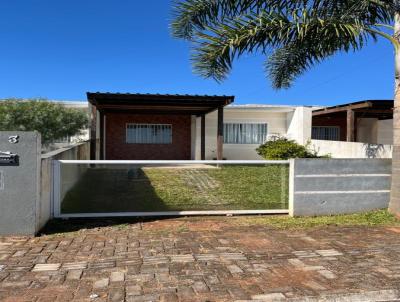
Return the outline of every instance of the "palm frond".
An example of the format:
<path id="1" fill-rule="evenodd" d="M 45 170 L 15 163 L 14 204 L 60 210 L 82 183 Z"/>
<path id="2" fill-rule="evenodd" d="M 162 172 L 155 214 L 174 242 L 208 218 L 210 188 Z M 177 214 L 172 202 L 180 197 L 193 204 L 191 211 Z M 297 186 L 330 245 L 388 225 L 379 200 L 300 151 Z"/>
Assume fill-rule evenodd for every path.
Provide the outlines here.
<path id="1" fill-rule="evenodd" d="M 397 42 L 387 31 L 391 27 L 395 14 L 400 11 L 400 1 L 396 0 L 177 0 L 174 10 L 175 18 L 172 24 L 173 35 L 179 38 L 190 39 L 193 44 L 192 60 L 195 72 L 206 78 L 213 78 L 218 81 L 225 79 L 232 67 L 234 60 L 245 53 L 259 52 L 266 55 L 273 52 L 266 64 L 266 68 L 275 88 L 289 87 L 293 81 L 307 69 L 339 51 L 349 52 L 359 50 L 370 40 L 374 41 L 379 37 L 383 37 L 397 46 Z"/>
<path id="2" fill-rule="evenodd" d="M 172 34 L 175 38 L 191 39 L 196 30 L 203 30 L 210 26 L 236 17 L 244 14 L 253 13 L 258 13 L 264 10 L 272 11 L 273 10 L 282 11 L 288 9 L 294 9 L 310 1 L 305 0 L 301 1 L 285 0 L 175 0 L 173 6 L 173 20 L 171 24 Z"/>

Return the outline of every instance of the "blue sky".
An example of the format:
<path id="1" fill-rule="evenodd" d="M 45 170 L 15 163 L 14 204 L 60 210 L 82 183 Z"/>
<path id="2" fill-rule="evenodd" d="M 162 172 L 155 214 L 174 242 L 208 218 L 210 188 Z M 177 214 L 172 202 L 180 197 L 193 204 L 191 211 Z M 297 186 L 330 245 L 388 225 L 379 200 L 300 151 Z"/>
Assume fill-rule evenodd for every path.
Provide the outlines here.
<path id="1" fill-rule="evenodd" d="M 288 90 L 274 91 L 263 71 L 263 57 L 255 55 L 243 56 L 235 65 L 228 79 L 220 84 L 210 80 L 203 79 L 192 73 L 189 58 L 190 54 L 188 42 L 173 39 L 170 35 L 171 2 L 167 0 L 134 1 L 130 0 L 22 0 L 20 1 L 0 1 L 0 98 L 13 97 L 41 97 L 64 100 L 86 100 L 85 91 L 135 92 L 148 93 L 223 94 L 236 96 L 235 104 L 256 103 L 279 104 L 330 105 L 366 99 L 391 99 L 393 92 L 393 50 L 387 41 L 373 42 L 361 52 L 336 56 L 313 69 L 297 80 L 294 86 Z"/>

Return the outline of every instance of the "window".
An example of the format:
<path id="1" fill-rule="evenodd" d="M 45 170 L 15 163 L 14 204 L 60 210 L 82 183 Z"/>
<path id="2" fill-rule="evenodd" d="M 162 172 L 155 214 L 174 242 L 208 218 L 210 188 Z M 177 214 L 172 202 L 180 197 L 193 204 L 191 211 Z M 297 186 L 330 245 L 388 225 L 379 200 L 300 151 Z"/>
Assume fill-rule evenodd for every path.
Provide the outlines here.
<path id="1" fill-rule="evenodd" d="M 231 144 L 260 144 L 264 143 L 267 139 L 267 124 L 263 123 L 224 123 L 224 143 Z"/>
<path id="2" fill-rule="evenodd" d="M 323 140 L 331 140 L 336 141 L 340 140 L 340 128 L 336 126 L 313 126 L 312 129 L 312 139 Z"/>
<path id="3" fill-rule="evenodd" d="M 126 142 L 136 144 L 172 144 L 172 125 L 168 124 L 127 124 L 126 129 Z"/>

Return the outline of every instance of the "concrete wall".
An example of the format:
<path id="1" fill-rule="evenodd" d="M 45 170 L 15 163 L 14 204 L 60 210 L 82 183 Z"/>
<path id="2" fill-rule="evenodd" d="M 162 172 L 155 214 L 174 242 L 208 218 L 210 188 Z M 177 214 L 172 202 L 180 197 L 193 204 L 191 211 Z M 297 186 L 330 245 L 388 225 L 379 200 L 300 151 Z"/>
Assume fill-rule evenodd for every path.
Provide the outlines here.
<path id="1" fill-rule="evenodd" d="M 90 146 L 89 142 L 84 142 L 68 148 L 59 149 L 42 155 L 41 158 L 41 181 L 40 186 L 39 229 L 42 228 L 51 217 L 53 212 L 52 203 L 52 185 L 53 171 L 52 166 L 53 160 L 86 160 L 90 159 L 90 153 L 89 155 Z M 66 168 L 61 172 L 68 176 L 72 175 L 76 177 L 71 182 L 71 177 L 67 177 L 64 181 L 65 183 L 62 187 L 67 190 L 73 186 L 79 178 L 77 177 L 82 167 L 77 165 L 71 165 L 70 167 Z"/>
<path id="2" fill-rule="evenodd" d="M 392 158 L 392 145 L 370 144 L 366 143 L 350 142 L 335 141 L 319 140 L 311 140 L 311 148 L 317 151 L 319 155 L 330 154 L 332 158 Z"/>
<path id="3" fill-rule="evenodd" d="M 291 160 L 290 185 L 289 212 L 291 216 L 311 216 L 352 213 L 363 212 L 376 209 L 387 208 L 390 197 L 391 163 L 391 159 L 297 159 Z"/>
<path id="4" fill-rule="evenodd" d="M 0 165 L 0 235 L 34 235 L 39 228 L 40 170 L 41 139 L 40 134 L 36 132 L 2 131 L 0 134 L 0 151 L 4 152 L 9 151 L 19 156 L 19 164 L 14 166 L 4 165 Z M 19 139 L 17 143 L 10 143 L 8 139 L 14 135 L 18 135 Z"/>

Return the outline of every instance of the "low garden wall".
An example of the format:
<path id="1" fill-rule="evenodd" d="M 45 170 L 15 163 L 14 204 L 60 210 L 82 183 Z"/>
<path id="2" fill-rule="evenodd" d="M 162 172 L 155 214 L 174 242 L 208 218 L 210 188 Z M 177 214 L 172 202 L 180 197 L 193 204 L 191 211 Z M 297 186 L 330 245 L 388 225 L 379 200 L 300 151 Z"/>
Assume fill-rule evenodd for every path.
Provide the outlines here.
<path id="1" fill-rule="evenodd" d="M 88 160 L 90 156 L 90 146 L 89 142 L 84 142 L 68 147 L 52 151 L 41 156 L 41 165 L 40 212 L 39 229 L 44 226 L 51 217 L 53 212 L 52 206 L 53 166 L 53 160 Z M 66 183 L 62 186 L 67 189 L 67 190 L 73 186 L 79 178 L 77 176 L 81 172 L 77 170 L 81 168 L 77 164 L 64 171 L 65 176 L 62 180 Z"/>
<path id="2" fill-rule="evenodd" d="M 291 161 L 290 177 L 289 212 L 291 216 L 309 216 L 328 215 L 363 212 L 376 209 L 387 208 L 389 203 L 390 196 L 391 174 L 391 159 L 296 159 Z"/>
<path id="3" fill-rule="evenodd" d="M 330 154 L 332 158 L 392 158 L 392 145 L 374 144 L 355 142 L 334 141 L 322 140 L 311 140 L 310 148 L 316 150 L 320 156 L 321 155 Z"/>

